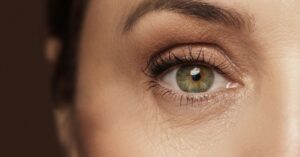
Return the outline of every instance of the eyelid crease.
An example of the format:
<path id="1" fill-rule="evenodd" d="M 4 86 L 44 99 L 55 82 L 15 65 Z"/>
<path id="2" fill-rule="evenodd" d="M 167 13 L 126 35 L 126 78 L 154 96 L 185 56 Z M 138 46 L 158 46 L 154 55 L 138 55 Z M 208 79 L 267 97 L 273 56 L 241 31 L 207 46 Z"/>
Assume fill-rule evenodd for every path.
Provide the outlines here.
<path id="1" fill-rule="evenodd" d="M 147 16 L 145 21 L 152 21 L 150 26 L 148 22 L 141 22 L 133 32 L 126 37 L 126 39 L 132 39 L 132 44 L 137 51 L 137 52 L 141 53 L 139 63 L 145 65 L 139 70 L 144 70 L 147 62 L 150 58 L 174 47 L 178 47 L 184 45 L 198 45 L 196 44 L 211 45 L 220 48 L 225 55 L 229 57 L 233 63 L 239 67 L 244 76 L 254 72 L 252 67 L 258 65 L 259 61 L 262 57 L 259 52 L 262 51 L 261 46 L 255 41 L 256 39 L 250 34 L 243 32 L 234 30 L 205 22 L 200 22 L 193 19 L 164 12 L 165 13 L 154 13 L 154 15 Z"/>

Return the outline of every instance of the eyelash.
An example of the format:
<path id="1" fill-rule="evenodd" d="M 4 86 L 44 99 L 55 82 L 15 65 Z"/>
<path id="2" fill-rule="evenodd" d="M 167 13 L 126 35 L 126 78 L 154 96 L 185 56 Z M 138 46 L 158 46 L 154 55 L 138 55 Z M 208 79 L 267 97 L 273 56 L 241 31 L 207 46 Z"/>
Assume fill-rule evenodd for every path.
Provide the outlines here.
<path id="1" fill-rule="evenodd" d="M 148 62 L 147 66 L 145 71 L 147 75 L 153 79 L 156 79 L 165 72 L 172 67 L 176 66 L 187 65 L 205 65 L 212 68 L 218 72 L 219 73 L 224 75 L 230 79 L 235 80 L 233 81 L 237 80 L 231 76 L 232 74 L 232 69 L 229 70 L 228 68 L 234 68 L 235 72 L 238 72 L 238 70 L 223 54 L 219 54 L 221 53 L 215 51 L 221 51 L 221 49 L 215 47 L 210 45 L 199 45 L 201 46 L 194 45 L 188 45 L 190 46 L 186 46 L 178 47 L 182 49 L 188 50 L 188 52 L 183 54 L 181 57 L 177 55 L 172 51 L 177 48 L 175 48 L 168 51 L 167 50 L 167 55 L 159 53 L 156 55 L 152 56 Z M 193 55 L 193 49 L 194 46 L 199 48 L 200 46 L 200 51 L 198 51 L 196 56 Z M 218 57 L 222 60 L 217 63 L 216 58 L 217 57 Z M 205 51 L 205 49 L 212 49 L 212 50 L 208 51 Z M 213 49 L 213 51 L 215 53 L 211 53 Z"/>
<path id="2" fill-rule="evenodd" d="M 220 73 L 223 74 L 222 70 L 221 69 L 221 65 L 215 65 L 210 63 L 215 61 L 206 61 L 199 55 L 201 54 L 200 52 L 196 59 L 190 54 L 187 56 L 182 57 L 184 58 L 180 58 L 174 54 L 170 51 L 169 50 L 168 58 L 166 59 L 164 59 L 160 56 L 159 55 L 157 60 L 156 58 L 155 61 L 150 63 L 149 65 L 153 65 L 151 67 L 150 76 L 155 79 L 170 68 L 175 66 L 186 65 L 205 65 L 211 67 L 215 70 L 216 70 Z M 171 59 L 171 57 L 175 58 L 176 59 Z"/>
<path id="3" fill-rule="evenodd" d="M 224 93 L 224 91 L 220 91 L 208 93 L 190 94 L 182 92 L 177 92 L 162 86 L 160 83 L 160 77 L 174 68 L 185 65 L 205 65 L 215 70 L 219 73 L 225 76 L 227 79 L 239 82 L 239 71 L 229 59 L 223 54 L 221 49 L 213 45 L 195 45 L 181 46 L 171 49 L 165 53 L 159 53 L 149 59 L 147 67 L 145 71 L 147 76 L 151 78 L 149 82 L 148 80 L 149 88 L 147 89 L 155 89 L 161 97 L 169 96 L 172 100 L 176 100 L 180 101 L 180 107 L 184 104 L 188 105 L 191 104 L 203 104 L 212 100 L 218 97 L 224 99 L 221 93 Z M 195 53 L 198 55 L 194 55 L 194 49 L 200 49 Z M 229 94 L 232 90 L 228 89 Z M 178 49 L 182 51 L 175 51 Z M 177 53 L 175 52 L 179 52 L 179 56 Z M 187 103 L 182 103 L 185 101 Z"/>

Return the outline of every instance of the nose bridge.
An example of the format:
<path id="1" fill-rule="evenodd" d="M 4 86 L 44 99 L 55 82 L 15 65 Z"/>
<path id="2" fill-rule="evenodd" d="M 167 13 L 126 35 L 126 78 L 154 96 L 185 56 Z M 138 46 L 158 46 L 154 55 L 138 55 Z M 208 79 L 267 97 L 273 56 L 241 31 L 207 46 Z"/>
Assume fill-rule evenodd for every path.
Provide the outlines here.
<path id="1" fill-rule="evenodd" d="M 283 73 L 282 80 L 281 78 L 282 83 L 281 100 L 283 120 L 284 124 L 283 123 L 284 128 L 283 133 L 284 133 L 283 137 L 284 149 L 286 149 L 284 152 L 286 157 L 292 157 L 296 155 L 300 156 L 300 100 L 300 57 L 294 56 L 290 58 L 282 59 L 281 64 Z M 292 53 L 297 53 L 295 52 L 289 52 Z"/>
<path id="2" fill-rule="evenodd" d="M 272 77 L 270 77 L 272 80 L 272 86 L 277 86 L 274 88 L 270 88 L 274 90 L 273 92 L 276 102 L 272 103 L 280 110 L 276 110 L 277 119 L 279 119 L 278 124 L 274 123 L 275 124 L 274 128 L 279 129 L 279 135 L 275 141 L 281 142 L 276 146 L 278 146 L 274 152 L 279 152 L 280 156 L 285 157 L 291 157 L 300 156 L 300 49 L 292 48 L 294 49 L 289 48 L 289 50 L 281 51 L 285 53 L 281 57 L 270 59 L 270 62 L 272 62 Z"/>

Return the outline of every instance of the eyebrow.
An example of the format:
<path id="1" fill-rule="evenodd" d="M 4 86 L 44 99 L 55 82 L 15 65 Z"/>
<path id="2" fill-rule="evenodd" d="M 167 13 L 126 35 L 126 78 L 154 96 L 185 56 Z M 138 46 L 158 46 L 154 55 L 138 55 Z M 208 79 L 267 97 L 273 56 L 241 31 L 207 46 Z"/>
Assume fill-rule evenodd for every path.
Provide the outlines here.
<path id="1" fill-rule="evenodd" d="M 204 2 L 193 0 L 146 0 L 140 4 L 128 17 L 124 26 L 123 31 L 126 32 L 130 31 L 140 18 L 144 16 L 145 14 L 156 11 L 170 11 L 197 18 L 198 19 L 221 24 L 239 29 L 248 28 L 246 29 L 251 29 L 252 21 L 250 17 L 242 14 L 233 9 L 227 9 L 223 8 Z"/>

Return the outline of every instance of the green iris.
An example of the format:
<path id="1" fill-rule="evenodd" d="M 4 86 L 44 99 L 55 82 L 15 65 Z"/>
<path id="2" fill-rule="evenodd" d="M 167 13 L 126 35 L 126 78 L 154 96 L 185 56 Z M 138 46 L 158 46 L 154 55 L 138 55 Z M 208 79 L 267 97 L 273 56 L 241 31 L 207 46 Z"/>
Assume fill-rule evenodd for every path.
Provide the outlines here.
<path id="1" fill-rule="evenodd" d="M 199 65 L 197 66 L 183 66 L 178 69 L 176 76 L 176 80 L 178 85 L 181 90 L 190 93 L 199 93 L 208 91 L 212 85 L 214 81 L 214 73 L 212 68 L 203 65 Z"/>

